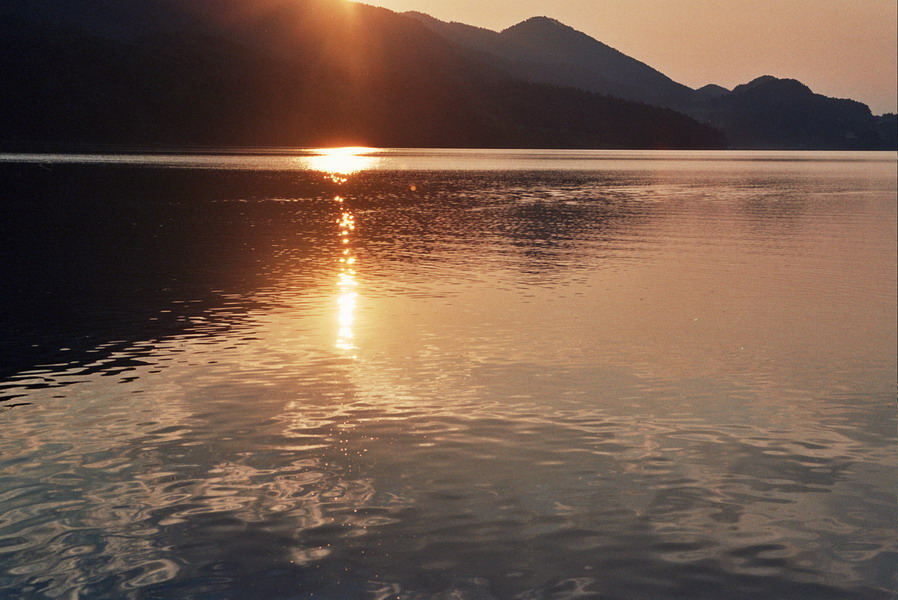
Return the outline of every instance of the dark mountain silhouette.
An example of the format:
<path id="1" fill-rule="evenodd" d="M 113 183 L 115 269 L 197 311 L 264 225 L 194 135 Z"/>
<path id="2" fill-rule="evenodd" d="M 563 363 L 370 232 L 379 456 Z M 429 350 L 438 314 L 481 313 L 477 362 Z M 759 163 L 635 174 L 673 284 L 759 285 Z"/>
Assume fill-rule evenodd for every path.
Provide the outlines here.
<path id="1" fill-rule="evenodd" d="M 687 106 L 692 101 L 693 90 L 676 82 L 649 66 L 587 35 L 548 17 L 534 17 L 497 33 L 492 31 L 457 23 L 445 23 L 422 13 L 410 12 L 404 14 L 419 21 L 433 31 L 465 48 L 477 52 L 481 57 L 516 77 L 530 81 L 571 87 L 654 105 L 676 108 Z"/>
<path id="2" fill-rule="evenodd" d="M 868 107 L 857 101 L 830 98 L 813 92 L 805 85 L 793 79 L 780 79 L 770 76 L 764 76 L 734 88 L 731 92 L 708 96 L 689 112 L 694 115 L 717 126 L 726 132 L 731 145 L 741 148 L 776 149 L 886 149 L 889 141 L 882 138 L 876 129 L 876 122 Z"/>
<path id="3" fill-rule="evenodd" d="M 763 77 L 730 91 L 711 84 L 696 91 L 578 31 L 547 17 L 533 18 L 500 32 L 437 20 L 419 13 L 396 14 L 388 10 L 336 0 L 128 0 L 5 0 L 0 15 L 0 142 L 17 144 L 78 143 L 145 145 L 299 145 L 359 144 L 409 146 L 687 148 L 724 146 L 721 130 L 733 148 L 850 149 L 896 149 L 894 118 L 875 118 L 864 104 L 820 96 L 797 81 Z"/>
<path id="4" fill-rule="evenodd" d="M 898 116 L 894 113 L 889 113 L 875 117 L 874 125 L 878 135 L 885 148 L 894 150 L 898 150 Z"/>
<path id="5" fill-rule="evenodd" d="M 721 148 L 725 142 L 719 131 L 673 111 L 602 96 L 591 92 L 520 81 L 411 19 L 384 9 L 337 0 L 190 0 L 6 0 L 0 11 L 0 139 L 8 146 L 63 144 L 311 146 L 341 144 L 396 146 L 649 148 Z"/>
<path id="6" fill-rule="evenodd" d="M 730 93 L 730 90 L 724 87 L 714 84 L 708 84 L 696 90 L 696 95 L 702 99 L 717 99 Z"/>
<path id="7" fill-rule="evenodd" d="M 896 149 L 895 133 L 887 118 L 876 119 L 866 106 L 856 101 L 835 99 L 816 94 L 798 81 L 763 77 L 731 90 L 711 83 L 695 91 L 678 83 L 654 69 L 604 44 L 553 19 L 542 17 L 532 18 L 499 33 L 458 23 L 446 23 L 420 13 L 403 13 L 497 68 L 524 80 L 572 87 L 675 109 L 716 127 L 726 135 L 731 147 L 757 149 Z"/>

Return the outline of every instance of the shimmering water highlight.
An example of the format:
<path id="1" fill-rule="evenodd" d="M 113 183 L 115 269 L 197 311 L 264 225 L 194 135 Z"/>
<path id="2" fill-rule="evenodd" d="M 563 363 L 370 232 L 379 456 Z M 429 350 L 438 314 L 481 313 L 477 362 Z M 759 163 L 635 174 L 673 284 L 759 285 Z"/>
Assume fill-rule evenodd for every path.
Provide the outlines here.
<path id="1" fill-rule="evenodd" d="M 894 154 L 489 152 L 365 150 L 370 162 L 308 164 L 309 152 L 299 154 L 0 157 L 8 210 L 2 226 L 4 298 L 0 395 L 0 596 L 13 598 L 392 599 L 872 599 L 895 597 L 896 161 Z"/>

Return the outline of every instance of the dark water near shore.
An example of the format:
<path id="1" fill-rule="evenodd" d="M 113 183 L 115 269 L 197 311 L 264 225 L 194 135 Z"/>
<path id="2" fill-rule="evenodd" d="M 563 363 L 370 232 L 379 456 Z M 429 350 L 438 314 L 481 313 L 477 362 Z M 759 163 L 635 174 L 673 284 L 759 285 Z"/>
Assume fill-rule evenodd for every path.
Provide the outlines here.
<path id="1" fill-rule="evenodd" d="M 317 156 L 313 154 L 54 156 L 0 155 L 3 307 L 0 326 L 0 598 L 45 599 L 647 599 L 886 599 L 896 594 L 896 154 L 386 151 L 357 156 Z"/>

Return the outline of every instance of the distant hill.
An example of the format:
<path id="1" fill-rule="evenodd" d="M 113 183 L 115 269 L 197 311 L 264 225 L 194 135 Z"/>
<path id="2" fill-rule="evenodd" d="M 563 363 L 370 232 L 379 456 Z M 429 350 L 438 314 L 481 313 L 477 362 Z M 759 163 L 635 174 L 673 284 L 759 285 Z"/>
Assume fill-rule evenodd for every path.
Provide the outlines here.
<path id="1" fill-rule="evenodd" d="M 536 16 L 499 33 L 458 23 L 445 23 L 423 13 L 403 13 L 487 63 L 520 79 L 576 88 L 675 109 L 722 130 L 732 148 L 763 149 L 896 149 L 895 134 L 888 118 L 874 118 L 868 107 L 856 101 L 835 99 L 816 94 L 800 82 L 765 76 L 731 90 L 712 84 L 694 90 L 676 82 L 649 66 L 555 20 Z"/>
<path id="2" fill-rule="evenodd" d="M 886 149 L 890 147 L 889 138 L 877 131 L 877 122 L 867 105 L 852 100 L 836 99 L 813 93 L 807 86 L 793 79 L 781 79 L 770 76 L 763 76 L 735 88 L 730 92 L 713 94 L 698 102 L 690 111 L 694 116 L 713 124 L 726 132 L 730 144 L 738 148 L 843 150 L 848 149 Z"/>
<path id="3" fill-rule="evenodd" d="M 898 116 L 894 113 L 889 113 L 875 117 L 875 127 L 878 135 L 885 148 L 894 150 L 898 150 Z"/>
<path id="4" fill-rule="evenodd" d="M 636 148 L 721 148 L 796 149 L 897 149 L 895 117 L 874 117 L 863 103 L 823 97 L 795 80 L 762 77 L 731 90 L 711 84 L 694 91 L 647 65 L 553 19 L 537 16 L 500 32 L 438 20 L 421 13 L 399 13 L 341 0 L 7 0 L 0 6 L 0 140 L 6 147 L 63 144 L 312 146 L 342 144 L 400 146 Z"/>
<path id="5" fill-rule="evenodd" d="M 416 21 L 384 9 L 338 0 L 189 0 L 6 0 L 0 10 L 0 139 L 7 146 L 41 147 L 50 144 L 193 145 L 220 146 L 312 146 L 346 144 L 394 146 L 648 148 L 722 148 L 726 141 L 717 130 L 673 111 L 540 82 L 526 82 Z"/>
<path id="6" fill-rule="evenodd" d="M 681 108 L 690 104 L 694 91 L 690 88 L 678 83 L 651 67 L 601 42 L 558 21 L 547 17 L 535 17 L 499 32 L 495 32 L 458 23 L 446 23 L 419 12 L 403 13 L 422 23 L 431 30 L 463 47 L 478 52 L 483 59 L 515 76 L 529 81 L 571 87 L 659 106 Z"/>
<path id="7" fill-rule="evenodd" d="M 696 96 L 700 99 L 717 99 L 730 93 L 730 90 L 724 87 L 714 84 L 708 84 L 696 90 Z M 693 96 L 693 102 L 695 99 Z"/>

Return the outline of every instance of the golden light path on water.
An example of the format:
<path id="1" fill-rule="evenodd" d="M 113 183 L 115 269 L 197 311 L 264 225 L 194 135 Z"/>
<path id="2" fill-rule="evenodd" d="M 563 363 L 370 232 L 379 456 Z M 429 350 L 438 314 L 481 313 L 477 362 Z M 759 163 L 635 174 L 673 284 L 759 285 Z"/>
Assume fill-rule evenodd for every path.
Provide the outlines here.
<path id="1" fill-rule="evenodd" d="M 353 340 L 354 336 L 352 327 L 355 320 L 355 311 L 358 294 L 356 290 L 358 285 L 357 274 L 355 267 L 356 259 L 351 249 L 351 236 L 355 229 L 355 218 L 349 211 L 344 209 L 338 222 L 340 239 L 343 246 L 339 260 L 340 265 L 337 283 L 339 292 L 337 300 L 338 308 L 338 323 L 339 327 L 336 344 L 338 349 L 349 352 L 355 349 Z M 343 205 L 343 198 L 338 196 L 334 199 L 339 204 Z"/>
<path id="2" fill-rule="evenodd" d="M 335 347 L 356 359 L 353 326 L 355 321 L 358 296 L 357 260 L 352 247 L 353 234 L 356 228 L 355 215 L 346 207 L 344 198 L 338 194 L 333 200 L 340 207 L 340 216 L 337 220 L 340 249 L 337 282 L 337 320 L 338 328 Z M 378 149 L 363 147 L 341 147 L 343 148 L 320 149 L 314 150 L 314 155 L 303 158 L 309 168 L 324 173 L 326 177 L 339 184 L 345 183 L 350 175 L 375 166 L 380 160 L 376 155 Z"/>
<path id="3" fill-rule="evenodd" d="M 380 151 L 376 148 L 360 147 L 342 147 L 340 148 L 316 149 L 312 151 L 312 155 L 300 158 L 305 166 L 312 170 L 322 172 L 336 183 L 345 183 L 349 175 L 374 167 L 381 159 L 375 154 Z"/>

